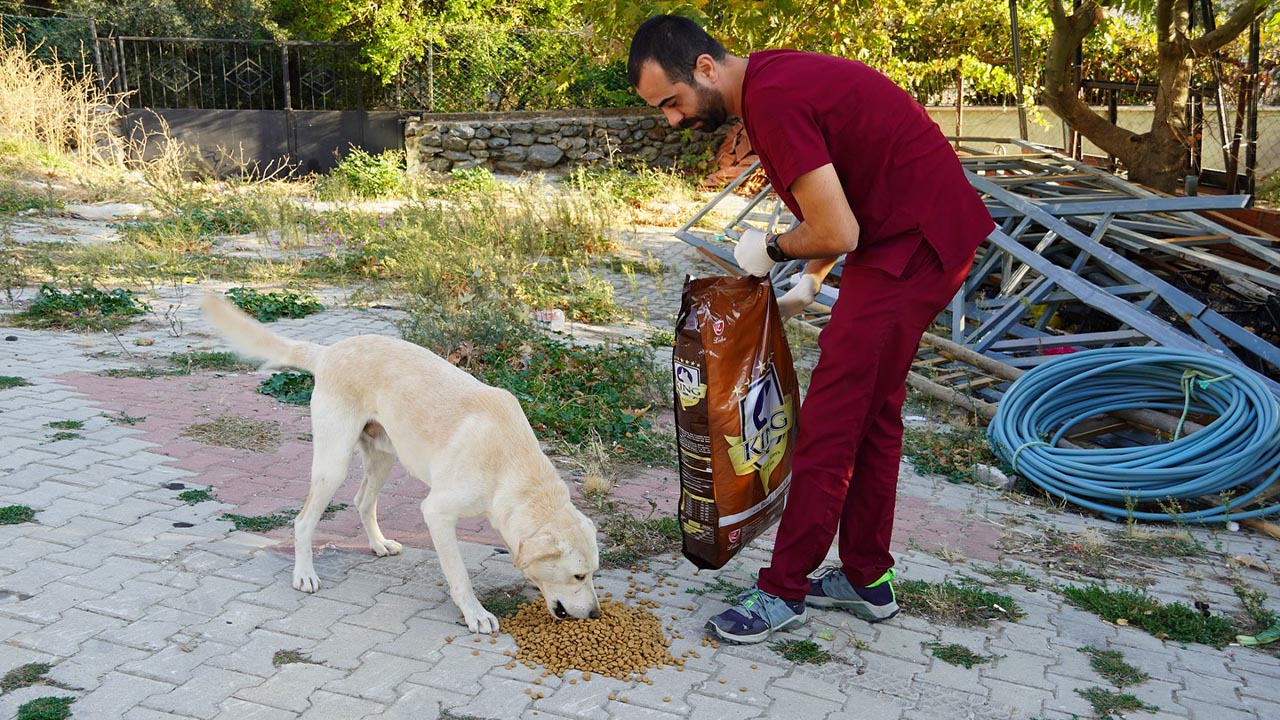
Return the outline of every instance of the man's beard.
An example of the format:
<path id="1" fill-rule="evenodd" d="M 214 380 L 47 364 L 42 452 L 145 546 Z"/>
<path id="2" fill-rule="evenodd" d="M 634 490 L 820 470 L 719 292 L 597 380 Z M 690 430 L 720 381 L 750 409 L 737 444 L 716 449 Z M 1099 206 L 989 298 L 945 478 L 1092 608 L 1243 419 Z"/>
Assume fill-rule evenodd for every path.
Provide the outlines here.
<path id="1" fill-rule="evenodd" d="M 728 117 L 728 112 L 722 96 L 714 90 L 699 85 L 695 86 L 698 108 L 696 115 L 687 117 L 679 123 L 679 127 L 683 129 L 693 129 L 695 125 L 702 123 L 702 130 L 709 131 L 716 129 L 725 123 Z"/>

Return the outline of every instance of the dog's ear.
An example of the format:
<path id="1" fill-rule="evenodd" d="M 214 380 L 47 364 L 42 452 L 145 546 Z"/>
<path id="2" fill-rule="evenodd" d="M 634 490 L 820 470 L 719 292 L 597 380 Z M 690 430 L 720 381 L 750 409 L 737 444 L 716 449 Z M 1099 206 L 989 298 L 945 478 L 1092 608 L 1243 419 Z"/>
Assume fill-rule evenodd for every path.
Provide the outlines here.
<path id="1" fill-rule="evenodd" d="M 541 532 L 521 541 L 516 550 L 513 561 L 516 568 L 523 570 L 534 562 L 559 555 L 561 551 L 555 537 L 545 532 Z"/>

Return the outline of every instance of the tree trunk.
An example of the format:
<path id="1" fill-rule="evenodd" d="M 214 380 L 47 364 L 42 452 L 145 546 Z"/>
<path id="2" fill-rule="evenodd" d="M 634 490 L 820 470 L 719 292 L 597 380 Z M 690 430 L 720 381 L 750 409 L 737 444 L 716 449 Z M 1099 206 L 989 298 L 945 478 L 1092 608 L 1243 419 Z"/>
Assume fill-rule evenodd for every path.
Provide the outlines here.
<path id="1" fill-rule="evenodd" d="M 1120 128 L 1095 112 L 1082 99 L 1070 70 L 1075 48 L 1102 18 L 1102 11 L 1096 0 L 1084 0 L 1074 13 L 1067 15 L 1062 0 L 1050 0 L 1049 9 L 1054 28 L 1045 61 L 1044 104 L 1070 126 L 1106 152 L 1116 157 L 1127 170 L 1130 179 L 1166 193 L 1173 193 L 1178 187 L 1188 169 L 1188 151 L 1192 138 L 1187 119 L 1193 57 L 1206 55 L 1239 35 L 1251 20 L 1261 14 L 1277 0 L 1252 0 L 1240 4 L 1224 24 L 1196 39 L 1189 38 L 1190 20 L 1187 2 L 1183 0 L 1156 0 L 1155 21 L 1158 38 L 1159 79 L 1153 120 L 1149 131 L 1139 134 Z"/>

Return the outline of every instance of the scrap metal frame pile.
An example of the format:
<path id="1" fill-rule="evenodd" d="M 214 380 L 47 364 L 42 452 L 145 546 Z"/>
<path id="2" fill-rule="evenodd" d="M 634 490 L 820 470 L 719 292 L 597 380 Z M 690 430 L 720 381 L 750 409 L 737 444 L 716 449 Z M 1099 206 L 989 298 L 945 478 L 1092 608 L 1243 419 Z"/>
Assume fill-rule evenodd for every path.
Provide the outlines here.
<path id="1" fill-rule="evenodd" d="M 988 403 L 997 401 L 1011 377 L 1062 352 L 1087 348 L 1141 345 L 1196 349 L 1234 358 L 1263 375 L 1273 391 L 1280 392 L 1280 348 L 1268 340 L 1280 334 L 1280 240 L 1239 225 L 1214 211 L 1248 207 L 1252 198 L 1244 195 L 1171 197 L 1159 195 L 1047 148 L 1016 139 L 962 138 L 956 147 L 971 183 L 985 201 L 997 226 L 980 249 L 970 277 L 944 317 L 946 349 L 935 342 L 925 344 L 912 381 L 928 380 L 938 390 Z M 675 233 L 730 272 L 741 273 L 732 259 L 733 243 L 747 227 L 783 232 L 797 222 L 767 185 L 721 230 L 706 230 L 706 219 L 750 174 L 748 170 Z M 796 261 L 774 268 L 774 283 L 779 292 L 789 289 L 805 263 Z M 833 285 L 823 286 L 817 304 L 828 309 L 838 295 L 839 265 Z M 958 356 L 957 346 L 990 360 L 982 369 Z M 827 314 L 822 309 L 805 315 L 808 322 L 821 326 Z"/>

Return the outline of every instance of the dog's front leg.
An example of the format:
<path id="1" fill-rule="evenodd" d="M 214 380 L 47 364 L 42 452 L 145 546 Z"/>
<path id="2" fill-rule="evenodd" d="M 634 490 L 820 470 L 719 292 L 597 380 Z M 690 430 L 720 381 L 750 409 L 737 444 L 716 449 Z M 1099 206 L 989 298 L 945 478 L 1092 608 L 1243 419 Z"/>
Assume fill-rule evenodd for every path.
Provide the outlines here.
<path id="1" fill-rule="evenodd" d="M 431 503 L 432 494 L 422 505 L 423 514 L 450 590 L 451 597 L 463 614 L 468 627 L 472 632 L 487 633 L 496 632 L 499 627 L 497 617 L 484 608 L 476 596 L 463 561 L 456 534 L 456 514 L 433 509 Z"/>

